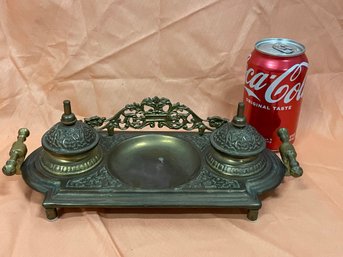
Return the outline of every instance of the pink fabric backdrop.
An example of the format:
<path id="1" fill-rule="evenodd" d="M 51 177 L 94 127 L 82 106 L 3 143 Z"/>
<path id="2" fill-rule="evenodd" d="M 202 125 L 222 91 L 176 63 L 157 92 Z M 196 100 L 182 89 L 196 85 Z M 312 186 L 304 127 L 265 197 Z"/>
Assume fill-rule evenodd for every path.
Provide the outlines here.
<path id="1" fill-rule="evenodd" d="M 306 45 L 310 66 L 296 143 L 299 159 L 304 169 L 304 176 L 298 179 L 288 178 L 273 192 L 265 195 L 259 219 L 255 222 L 248 221 L 243 213 L 233 210 L 99 210 L 66 210 L 57 222 L 48 222 L 41 206 L 43 196 L 26 185 L 20 176 L 6 177 L 0 174 L 0 256 L 149 256 L 343 256 L 343 160 L 342 156 L 343 134 L 343 2 L 314 0 L 270 1 L 200 0 L 102 1 L 22 1 L 0 1 L 0 164 L 4 164 L 19 127 L 27 127 L 32 131 L 27 143 L 30 152 L 40 146 L 40 138 L 61 116 L 63 99 L 71 99 L 74 113 L 80 118 L 96 114 L 109 117 L 126 104 L 154 95 L 164 96 L 187 105 L 203 117 L 217 115 L 231 118 L 242 96 L 246 59 L 257 40 L 266 37 L 285 37 L 294 39 Z"/>

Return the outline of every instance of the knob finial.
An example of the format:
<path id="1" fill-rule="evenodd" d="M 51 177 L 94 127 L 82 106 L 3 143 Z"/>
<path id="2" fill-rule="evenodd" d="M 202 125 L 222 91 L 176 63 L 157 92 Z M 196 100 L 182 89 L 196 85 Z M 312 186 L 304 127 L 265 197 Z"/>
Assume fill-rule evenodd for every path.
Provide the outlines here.
<path id="1" fill-rule="evenodd" d="M 71 104 L 69 100 L 64 100 L 63 103 L 64 108 L 64 112 L 61 118 L 61 122 L 65 125 L 74 125 L 77 120 L 74 114 L 72 113 L 71 108 Z"/>
<path id="2" fill-rule="evenodd" d="M 232 123 L 235 127 L 239 127 L 239 128 L 247 126 L 246 125 L 246 119 L 244 115 L 244 108 L 245 106 L 243 102 L 241 102 L 238 104 L 237 111 L 237 115 L 233 118 Z"/>

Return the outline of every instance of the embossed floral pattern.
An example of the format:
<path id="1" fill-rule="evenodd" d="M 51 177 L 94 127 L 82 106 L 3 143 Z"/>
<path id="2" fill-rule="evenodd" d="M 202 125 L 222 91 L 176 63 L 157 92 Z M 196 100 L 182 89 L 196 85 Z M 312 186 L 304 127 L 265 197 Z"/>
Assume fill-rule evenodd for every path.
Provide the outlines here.
<path id="1" fill-rule="evenodd" d="M 76 179 L 72 179 L 67 182 L 66 187 L 71 188 L 121 188 L 125 185 L 122 182 L 117 179 L 116 179 L 109 175 L 106 169 L 107 168 L 101 168 L 100 170 L 88 176 Z"/>
<path id="2" fill-rule="evenodd" d="M 261 135 L 252 126 L 248 125 L 242 128 L 237 128 L 231 123 L 227 123 L 212 133 L 211 138 L 211 143 L 215 149 L 228 154 L 233 155 L 240 156 L 244 156 L 256 154 L 262 151 L 265 147 L 265 141 Z"/>
<path id="3" fill-rule="evenodd" d="M 97 135 L 93 128 L 79 121 L 72 126 L 66 126 L 61 123 L 59 123 L 52 127 L 43 137 L 43 146 L 50 150 L 54 152 L 60 153 L 61 152 L 66 153 L 84 149 L 86 151 L 96 145 L 98 136 Z"/>

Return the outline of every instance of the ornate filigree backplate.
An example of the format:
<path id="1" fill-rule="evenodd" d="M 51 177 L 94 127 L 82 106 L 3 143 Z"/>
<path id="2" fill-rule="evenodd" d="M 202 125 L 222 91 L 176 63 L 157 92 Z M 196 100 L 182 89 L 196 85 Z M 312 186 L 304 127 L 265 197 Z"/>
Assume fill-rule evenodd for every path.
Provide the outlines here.
<path id="1" fill-rule="evenodd" d="M 121 130 L 125 130 L 129 128 L 137 129 L 141 129 L 148 126 L 152 128 L 156 126 L 160 128 L 165 127 L 175 130 L 183 129 L 189 131 L 194 130 L 198 130 L 201 135 L 207 130 L 212 131 L 226 122 L 225 119 L 218 117 L 210 117 L 206 120 L 202 119 L 197 115 L 188 107 L 178 102 L 174 104 L 167 98 L 154 97 L 152 98 L 144 98 L 141 103 L 133 103 L 127 105 L 112 117 L 108 119 L 104 117 L 95 116 L 85 119 L 85 122 L 89 125 L 95 128 L 99 128 L 101 130 L 107 130 L 109 135 L 113 135 L 115 129 Z"/>

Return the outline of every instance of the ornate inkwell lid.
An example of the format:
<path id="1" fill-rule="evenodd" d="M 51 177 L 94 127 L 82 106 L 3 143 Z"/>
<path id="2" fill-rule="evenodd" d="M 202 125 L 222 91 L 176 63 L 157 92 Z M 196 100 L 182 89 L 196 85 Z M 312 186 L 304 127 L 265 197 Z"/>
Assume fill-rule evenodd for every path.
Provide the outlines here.
<path id="1" fill-rule="evenodd" d="M 92 127 L 81 121 L 77 120 L 75 115 L 71 110 L 70 100 L 66 100 L 63 102 L 64 106 L 64 112 L 61 118 L 61 121 L 56 124 L 43 135 L 42 140 L 42 146 L 45 150 L 42 155 L 41 164 L 50 172 L 57 175 L 72 175 L 82 173 L 94 167 L 101 159 L 101 152 L 97 147 L 99 140 L 99 135 Z"/>
<path id="2" fill-rule="evenodd" d="M 56 124 L 45 133 L 42 138 L 42 145 L 45 150 L 53 154 L 60 155 L 75 155 L 90 151 L 92 149 L 97 145 L 99 140 L 99 136 L 94 129 L 83 122 L 77 120 L 75 115 L 71 111 L 70 100 L 66 100 L 63 102 L 64 106 L 64 112 L 59 123 Z"/>
<path id="3" fill-rule="evenodd" d="M 262 205 L 259 195 L 278 186 L 285 175 L 301 176 L 302 170 L 296 160 L 295 148 L 290 144 L 287 129 L 281 128 L 278 133 L 282 142 L 280 149 L 282 161 L 277 155 L 266 148 L 265 141 L 259 133 L 245 121 L 243 103 L 239 103 L 237 114 L 231 122 L 219 117 L 210 117 L 205 120 L 196 115 L 191 109 L 180 103 L 172 104 L 168 98 L 145 98 L 141 103 L 128 104 L 110 118 L 94 116 L 79 122 L 72 112 L 69 100 L 64 101 L 64 112 L 60 121 L 45 133 L 42 138 L 42 146 L 31 153 L 24 161 L 27 150 L 24 142 L 29 134 L 28 129 L 19 129 L 17 140 L 12 146 L 9 159 L 3 168 L 3 173 L 7 175 L 22 174 L 24 180 L 29 186 L 45 195 L 43 203 L 48 219 L 55 219 L 58 215 L 57 208 L 70 207 L 187 207 L 211 207 L 244 208 L 248 209 L 248 218 L 256 221 L 258 212 Z M 172 131 L 137 131 L 143 127 L 168 127 Z M 123 131 L 129 128 L 136 131 Z M 183 130 L 188 132 L 175 131 Z"/>
<path id="4" fill-rule="evenodd" d="M 213 132 L 210 138 L 211 145 L 217 150 L 221 152 L 230 156 L 237 157 L 247 157 L 256 155 L 262 152 L 266 147 L 265 139 L 257 132 L 255 128 L 247 124 L 246 119 L 244 115 L 244 104 L 240 102 L 238 106 L 237 115 L 233 118 L 232 122 L 228 122 Z"/>

